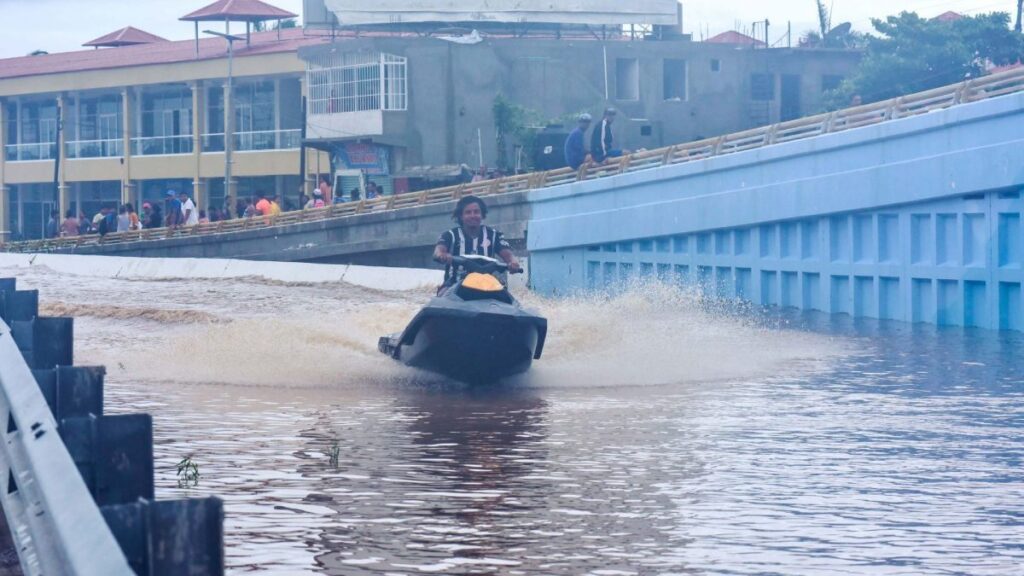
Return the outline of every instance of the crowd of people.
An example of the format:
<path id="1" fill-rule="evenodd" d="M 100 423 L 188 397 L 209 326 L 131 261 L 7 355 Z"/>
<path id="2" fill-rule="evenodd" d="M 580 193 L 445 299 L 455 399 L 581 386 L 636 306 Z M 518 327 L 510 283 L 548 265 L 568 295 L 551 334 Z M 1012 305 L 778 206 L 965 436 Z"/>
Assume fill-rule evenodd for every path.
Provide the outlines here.
<path id="1" fill-rule="evenodd" d="M 82 211 L 68 210 L 61 221 L 59 210 L 52 210 L 45 229 L 46 238 L 67 237 L 91 234 L 105 235 L 109 233 L 134 231 L 165 227 L 173 229 L 195 225 L 229 217 L 226 210 L 222 211 L 214 209 L 209 216 L 204 210 L 199 210 L 187 192 L 178 192 L 167 190 L 163 206 L 158 202 L 143 202 L 141 215 L 131 203 L 118 204 L 114 203 L 105 204 L 91 219 Z"/>

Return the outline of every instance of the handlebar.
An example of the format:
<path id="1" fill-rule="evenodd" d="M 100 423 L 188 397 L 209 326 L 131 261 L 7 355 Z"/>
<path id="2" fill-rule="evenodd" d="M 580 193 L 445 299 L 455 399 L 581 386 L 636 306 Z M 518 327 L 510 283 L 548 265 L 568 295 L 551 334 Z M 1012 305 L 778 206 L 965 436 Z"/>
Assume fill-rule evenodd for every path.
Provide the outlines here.
<path id="1" fill-rule="evenodd" d="M 452 256 L 452 265 L 462 267 L 471 272 L 490 273 L 499 272 L 522 273 L 522 268 L 514 272 L 510 272 L 508 264 L 499 260 L 485 256 L 474 255 L 468 256 Z M 439 263 L 442 260 L 436 259 Z"/>

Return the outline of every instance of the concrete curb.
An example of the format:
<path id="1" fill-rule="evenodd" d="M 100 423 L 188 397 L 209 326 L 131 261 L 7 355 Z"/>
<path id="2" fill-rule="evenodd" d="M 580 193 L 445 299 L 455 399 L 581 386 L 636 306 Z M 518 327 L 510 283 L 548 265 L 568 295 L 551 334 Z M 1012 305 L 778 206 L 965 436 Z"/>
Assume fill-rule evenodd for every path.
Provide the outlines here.
<path id="1" fill-rule="evenodd" d="M 153 279 L 172 278 L 193 278 L 216 279 L 254 277 L 290 283 L 317 283 L 340 282 L 378 290 L 403 291 L 438 285 L 444 276 L 441 270 L 279 262 L 223 259 L 169 258 L 143 258 L 84 255 L 0 253 L 0 267 L 24 268 L 43 266 L 57 272 L 92 277 Z"/>

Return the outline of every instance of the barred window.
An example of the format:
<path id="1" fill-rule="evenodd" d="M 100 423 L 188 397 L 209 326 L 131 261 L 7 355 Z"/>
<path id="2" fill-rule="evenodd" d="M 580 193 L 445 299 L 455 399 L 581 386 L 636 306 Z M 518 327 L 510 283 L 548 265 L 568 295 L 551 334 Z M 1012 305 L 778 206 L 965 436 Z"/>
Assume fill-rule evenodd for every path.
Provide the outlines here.
<path id="1" fill-rule="evenodd" d="M 325 55 L 311 59 L 307 64 L 308 110 L 313 115 L 375 110 L 407 110 L 407 58 L 382 53 L 346 52 Z"/>

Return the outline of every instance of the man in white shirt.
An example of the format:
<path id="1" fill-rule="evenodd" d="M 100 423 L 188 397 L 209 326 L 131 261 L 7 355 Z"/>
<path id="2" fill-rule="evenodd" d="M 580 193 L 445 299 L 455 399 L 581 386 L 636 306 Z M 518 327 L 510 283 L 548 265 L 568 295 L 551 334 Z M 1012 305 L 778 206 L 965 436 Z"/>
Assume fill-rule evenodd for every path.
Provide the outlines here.
<path id="1" fill-rule="evenodd" d="M 183 226 L 196 226 L 199 222 L 199 215 L 194 203 L 189 197 L 187 193 L 183 191 L 180 194 L 181 207 Z"/>

